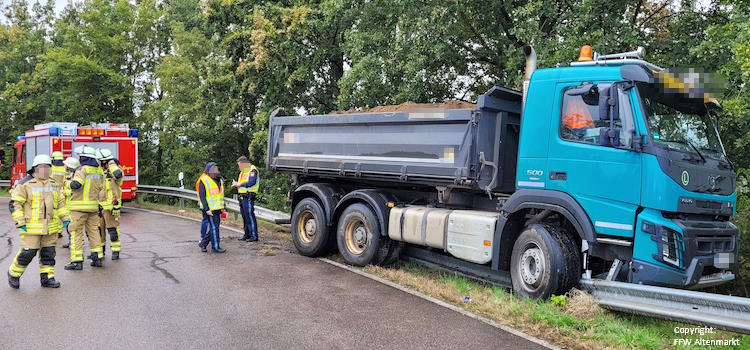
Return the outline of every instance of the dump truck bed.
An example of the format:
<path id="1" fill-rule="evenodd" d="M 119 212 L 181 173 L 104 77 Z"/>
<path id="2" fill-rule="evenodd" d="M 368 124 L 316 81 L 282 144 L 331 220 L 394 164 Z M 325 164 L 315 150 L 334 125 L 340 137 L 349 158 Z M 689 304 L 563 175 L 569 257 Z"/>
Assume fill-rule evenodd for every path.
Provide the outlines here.
<path id="1" fill-rule="evenodd" d="M 515 167 L 517 151 L 521 96 L 519 92 L 495 86 L 480 97 L 475 109 L 413 109 L 405 111 L 297 116 L 281 116 L 275 112 L 270 119 L 268 150 L 268 163 L 271 170 L 296 174 L 410 183 L 431 186 L 452 186 L 484 191 L 505 192 L 514 190 Z"/>

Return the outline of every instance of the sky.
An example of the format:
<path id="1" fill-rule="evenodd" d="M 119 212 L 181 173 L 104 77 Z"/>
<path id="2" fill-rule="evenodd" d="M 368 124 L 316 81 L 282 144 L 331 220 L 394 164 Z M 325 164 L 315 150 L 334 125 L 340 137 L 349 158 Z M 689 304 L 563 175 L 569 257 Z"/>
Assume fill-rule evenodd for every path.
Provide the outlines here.
<path id="1" fill-rule="evenodd" d="M 55 12 L 58 14 L 62 11 L 67 4 L 68 4 L 69 0 L 53 0 L 55 3 Z M 11 2 L 11 0 L 0 0 L 2 2 L 2 6 L 0 8 L 3 8 Z M 27 4 L 28 2 L 29 4 L 30 9 L 31 7 L 35 2 L 36 4 L 36 0 L 27 0 Z M 4 20 L 4 16 L 0 16 L 1 17 L 3 17 L 3 22 Z M 45 2 L 47 1 L 45 0 L 41 0 Z"/>

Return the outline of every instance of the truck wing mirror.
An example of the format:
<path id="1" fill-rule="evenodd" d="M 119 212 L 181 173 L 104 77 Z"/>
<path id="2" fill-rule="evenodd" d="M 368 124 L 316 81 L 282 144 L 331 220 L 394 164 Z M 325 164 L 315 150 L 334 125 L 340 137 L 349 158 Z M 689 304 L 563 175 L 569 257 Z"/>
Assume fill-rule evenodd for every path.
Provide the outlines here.
<path id="1" fill-rule="evenodd" d="M 602 127 L 600 130 L 599 139 L 599 143 L 601 146 L 612 147 L 620 147 L 620 135 L 621 129 L 616 127 L 612 127 L 610 128 L 606 127 Z"/>

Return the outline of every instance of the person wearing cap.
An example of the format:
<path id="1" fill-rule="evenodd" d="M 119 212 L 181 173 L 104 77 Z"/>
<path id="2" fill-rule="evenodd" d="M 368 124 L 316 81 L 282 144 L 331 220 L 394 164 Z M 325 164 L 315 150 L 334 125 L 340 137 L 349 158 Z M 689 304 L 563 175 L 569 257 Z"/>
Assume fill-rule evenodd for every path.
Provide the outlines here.
<path id="1" fill-rule="evenodd" d="M 232 187 L 238 189 L 240 209 L 243 220 L 244 235 L 239 239 L 251 242 L 258 241 L 257 220 L 254 211 L 254 203 L 257 195 L 259 184 L 259 174 L 257 168 L 249 162 L 245 156 L 241 156 L 236 160 L 240 171 L 237 181 L 232 181 Z"/>
<path id="2" fill-rule="evenodd" d="M 69 203 L 71 195 L 71 190 L 70 185 L 73 175 L 80 165 L 79 161 L 75 158 L 71 157 L 67 157 L 63 162 L 65 169 L 65 176 L 63 182 L 63 188 L 65 196 L 65 205 L 69 210 Z M 69 227 L 66 227 L 66 231 L 68 231 L 68 241 L 61 246 L 64 248 L 69 248 L 70 244 L 70 237 Z"/>
<path id="3" fill-rule="evenodd" d="M 96 150 L 88 146 L 84 146 L 79 156 L 80 166 L 75 172 L 70 183 L 71 193 L 69 205 L 72 221 L 70 226 L 71 244 L 70 242 L 71 259 L 69 264 L 65 266 L 65 270 L 83 270 L 83 259 L 84 231 L 88 238 L 91 251 L 91 266 L 102 267 L 102 249 L 98 226 L 101 209 L 100 202 L 106 197 L 104 174 L 100 168 L 96 155 Z"/>
<path id="4" fill-rule="evenodd" d="M 48 155 L 41 154 L 34 157 L 30 171 L 32 178 L 14 188 L 12 194 L 14 209 L 12 216 L 19 231 L 21 247 L 12 262 L 8 272 L 8 281 L 10 286 L 16 289 L 20 288 L 20 278 L 35 256 L 39 253 L 40 275 L 41 287 L 56 288 L 60 287 L 60 283 L 55 280 L 54 269 L 56 252 L 57 234 L 54 230 L 54 226 L 58 225 L 58 217 L 62 220 L 61 226 L 67 227 L 70 222 L 69 212 L 65 206 L 64 194 L 61 187 L 49 177 L 52 160 Z"/>
<path id="5" fill-rule="evenodd" d="M 202 213 L 201 236 L 201 240 L 199 244 L 202 252 L 206 252 L 208 244 L 211 243 L 213 252 L 224 253 L 224 249 L 220 247 L 220 240 L 219 231 L 221 215 L 225 211 L 223 179 L 221 177 L 218 166 L 213 162 L 208 162 L 204 171 L 196 182 L 196 191 L 198 195 L 198 203 Z"/>
<path id="6" fill-rule="evenodd" d="M 118 260 L 121 249 L 121 245 L 119 227 L 119 218 L 121 207 L 121 190 L 123 179 L 123 172 L 116 163 L 110 150 L 106 149 L 100 149 L 100 165 L 104 172 L 105 176 L 106 200 L 101 204 L 103 208 L 102 215 L 100 222 L 100 234 L 102 245 L 102 250 L 103 256 L 106 249 L 107 234 L 109 235 L 112 254 L 112 260 Z"/>

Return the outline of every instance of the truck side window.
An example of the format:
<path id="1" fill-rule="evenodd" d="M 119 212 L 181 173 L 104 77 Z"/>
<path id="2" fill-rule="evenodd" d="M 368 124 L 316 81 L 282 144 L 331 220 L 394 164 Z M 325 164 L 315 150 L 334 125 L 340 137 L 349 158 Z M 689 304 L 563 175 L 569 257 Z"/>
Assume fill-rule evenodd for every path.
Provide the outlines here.
<path id="1" fill-rule="evenodd" d="M 563 101 L 560 124 L 560 134 L 562 139 L 596 145 L 600 145 L 600 134 L 604 128 L 610 127 L 610 120 L 601 120 L 599 110 L 599 94 L 597 89 L 593 89 L 590 93 L 583 95 L 570 95 L 570 90 L 566 91 L 563 97 Z M 626 147 L 630 144 L 631 134 L 634 127 L 629 100 L 626 93 L 618 88 L 619 108 L 619 112 L 620 118 L 614 121 L 614 127 L 621 129 L 620 134 L 620 146 Z M 609 84 L 600 84 L 598 89 L 605 89 L 609 87 Z"/>
<path id="2" fill-rule="evenodd" d="M 560 125 L 562 139 L 599 145 L 600 127 L 608 127 L 608 121 L 602 121 L 599 117 L 599 95 L 598 90 L 593 89 L 590 93 L 583 95 L 571 95 L 569 90 L 564 93 Z"/>

